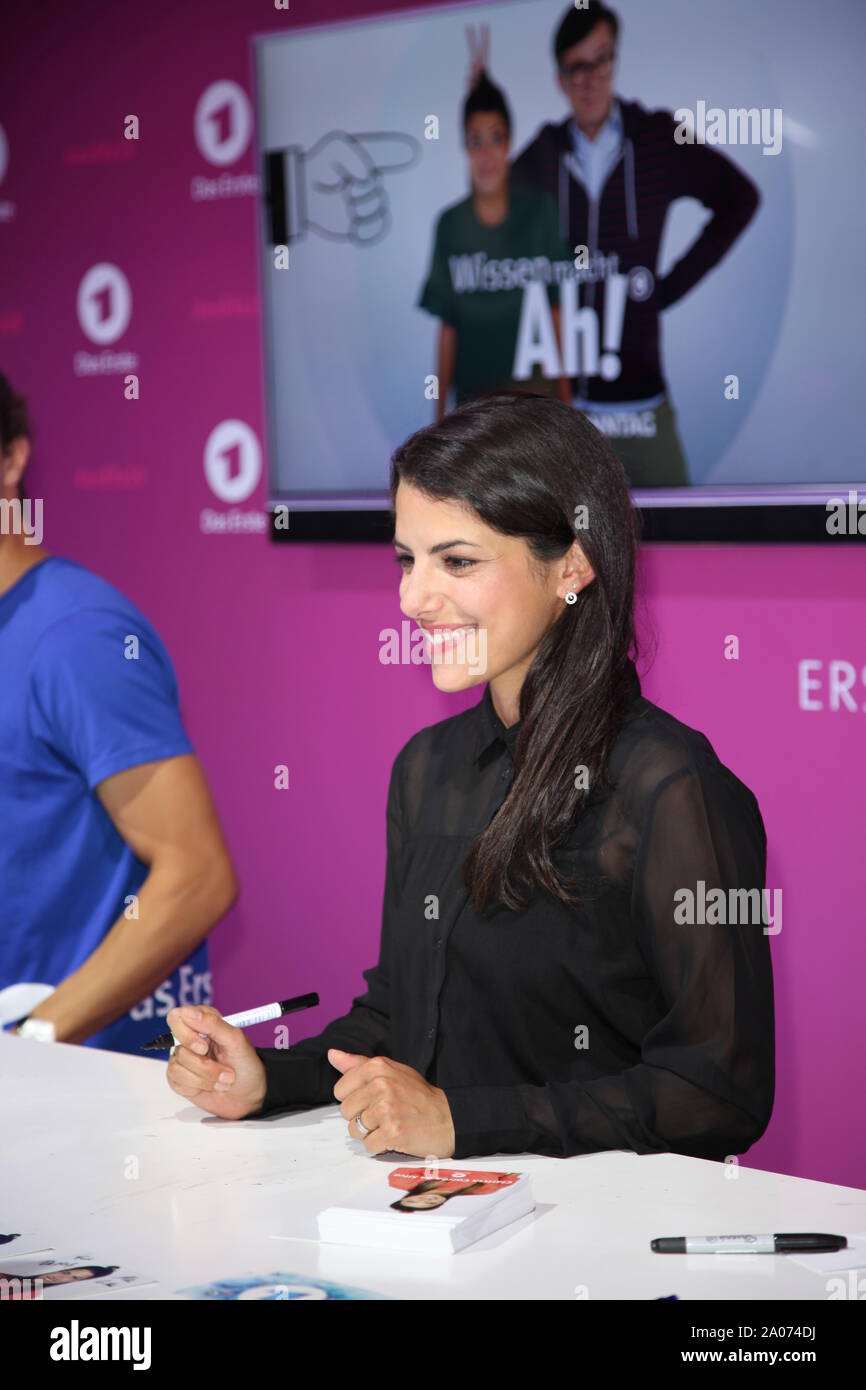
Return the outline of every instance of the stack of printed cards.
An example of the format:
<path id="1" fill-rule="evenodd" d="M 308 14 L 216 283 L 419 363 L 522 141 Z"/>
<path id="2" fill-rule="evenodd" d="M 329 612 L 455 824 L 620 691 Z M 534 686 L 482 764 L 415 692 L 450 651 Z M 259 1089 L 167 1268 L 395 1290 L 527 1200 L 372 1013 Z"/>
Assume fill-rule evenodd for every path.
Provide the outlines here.
<path id="1" fill-rule="evenodd" d="M 317 1220 L 320 1241 L 433 1254 L 453 1254 L 535 1209 L 528 1175 L 508 1172 L 400 1167 L 378 1178 L 363 1192 L 321 1212 Z"/>

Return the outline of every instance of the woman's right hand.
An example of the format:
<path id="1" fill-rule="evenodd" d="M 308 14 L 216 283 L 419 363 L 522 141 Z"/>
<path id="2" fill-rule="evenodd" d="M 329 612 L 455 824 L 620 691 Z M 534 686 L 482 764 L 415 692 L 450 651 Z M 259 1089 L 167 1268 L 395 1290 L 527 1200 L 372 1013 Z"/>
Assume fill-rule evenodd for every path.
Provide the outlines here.
<path id="1" fill-rule="evenodd" d="M 167 1080 L 172 1090 L 206 1111 L 225 1119 L 240 1119 L 261 1109 L 266 1091 L 265 1066 L 242 1030 L 227 1023 L 215 1008 L 207 1005 L 173 1008 L 166 1017 L 167 1026 L 179 1043 L 171 1052 L 167 1070 Z M 225 1083 L 218 1081 L 223 1073 L 229 1078 Z M 200 1038 L 199 1033 L 207 1033 L 207 1038 Z"/>

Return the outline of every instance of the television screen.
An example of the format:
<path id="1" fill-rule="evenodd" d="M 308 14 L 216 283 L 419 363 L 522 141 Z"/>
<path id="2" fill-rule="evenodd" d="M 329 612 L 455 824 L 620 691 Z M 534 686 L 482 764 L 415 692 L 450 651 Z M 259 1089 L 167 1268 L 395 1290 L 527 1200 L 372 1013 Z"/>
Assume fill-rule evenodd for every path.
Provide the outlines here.
<path id="1" fill-rule="evenodd" d="M 861 138 L 852 117 L 861 103 L 866 7 L 857 0 L 832 0 L 818 10 L 806 0 L 731 0 L 726 4 L 618 0 L 614 21 L 588 23 L 580 5 L 514 0 L 510 3 L 430 9 L 264 36 L 254 41 L 258 139 L 264 183 L 261 235 L 271 501 L 295 511 L 387 508 L 388 456 L 407 435 L 482 391 L 509 388 L 554 394 L 585 411 L 616 449 L 640 505 L 800 502 L 846 495 L 864 476 L 859 426 L 864 361 L 859 266 L 865 231 Z"/>

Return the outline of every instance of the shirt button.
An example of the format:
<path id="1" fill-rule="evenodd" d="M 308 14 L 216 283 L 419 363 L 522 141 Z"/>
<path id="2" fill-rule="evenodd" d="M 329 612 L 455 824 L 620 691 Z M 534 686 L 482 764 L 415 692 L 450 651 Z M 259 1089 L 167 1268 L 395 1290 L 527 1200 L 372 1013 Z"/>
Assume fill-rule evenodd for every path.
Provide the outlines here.
<path id="1" fill-rule="evenodd" d="M 431 1040 L 435 1037 L 435 1029 L 431 1028 L 428 1032 L 427 1037 Z"/>
<path id="2" fill-rule="evenodd" d="M 433 941 L 434 949 L 438 949 L 441 945 L 441 938 L 437 938 Z"/>

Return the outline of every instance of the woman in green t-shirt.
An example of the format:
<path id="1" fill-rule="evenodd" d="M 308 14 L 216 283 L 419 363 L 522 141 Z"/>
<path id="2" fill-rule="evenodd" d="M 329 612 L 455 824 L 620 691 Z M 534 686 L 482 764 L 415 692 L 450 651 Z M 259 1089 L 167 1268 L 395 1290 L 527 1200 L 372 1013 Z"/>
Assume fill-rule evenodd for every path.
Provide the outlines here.
<path id="1" fill-rule="evenodd" d="M 570 404 L 570 389 L 567 377 L 545 376 L 536 362 L 531 377 L 516 379 L 513 372 L 525 288 L 536 280 L 545 287 L 558 350 L 560 337 L 558 284 L 571 268 L 571 255 L 560 231 L 555 201 L 545 192 L 509 186 L 508 161 L 512 123 L 505 97 L 481 69 L 466 100 L 463 113 L 464 141 L 471 171 L 471 195 L 445 209 L 438 218 L 430 271 L 417 305 L 440 319 L 437 353 L 438 396 L 435 419 L 443 417 L 452 387 L 456 405 L 487 390 L 514 389 L 557 395 Z"/>

